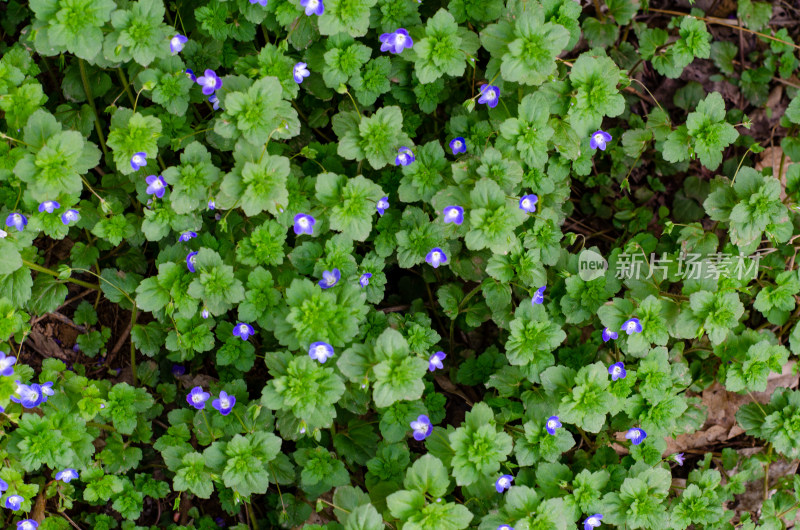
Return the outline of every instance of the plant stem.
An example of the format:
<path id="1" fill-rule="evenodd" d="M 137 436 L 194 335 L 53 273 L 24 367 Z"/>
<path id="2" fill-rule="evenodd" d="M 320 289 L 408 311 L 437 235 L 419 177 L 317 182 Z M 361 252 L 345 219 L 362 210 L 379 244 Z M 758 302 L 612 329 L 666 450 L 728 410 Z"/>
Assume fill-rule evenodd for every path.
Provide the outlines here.
<path id="1" fill-rule="evenodd" d="M 133 386 L 138 386 L 137 368 L 136 361 L 136 354 L 134 342 L 131 336 L 130 343 L 130 355 Z M 131 332 L 138 316 L 138 307 L 134 302 L 131 317 Z"/>
<path id="2" fill-rule="evenodd" d="M 23 264 L 29 268 L 38 272 L 44 273 L 55 277 L 60 278 L 60 275 L 56 272 L 52 270 L 23 259 Z M 86 282 L 77 279 L 71 278 L 66 278 L 66 281 L 91 289 L 96 290 L 100 290 L 100 286 Z"/>
<path id="3" fill-rule="evenodd" d="M 88 102 L 94 114 L 95 127 L 104 156 L 107 157 L 108 153 L 99 116 L 92 94 L 86 71 L 85 65 L 83 60 L 79 58 L 79 66 L 81 77 Z"/>
<path id="4" fill-rule="evenodd" d="M 121 67 L 117 68 L 118 74 L 130 101 L 132 105 L 135 105 L 135 100 L 131 91 L 130 86 L 124 73 Z"/>

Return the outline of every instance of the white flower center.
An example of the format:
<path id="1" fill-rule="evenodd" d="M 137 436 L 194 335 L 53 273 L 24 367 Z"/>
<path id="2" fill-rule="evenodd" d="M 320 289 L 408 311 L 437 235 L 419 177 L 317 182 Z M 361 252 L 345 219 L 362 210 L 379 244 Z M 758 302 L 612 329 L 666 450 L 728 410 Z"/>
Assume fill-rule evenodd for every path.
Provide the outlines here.
<path id="1" fill-rule="evenodd" d="M 241 334 L 249 334 L 249 330 L 247 326 L 245 325 L 241 325 L 239 329 Z"/>
<path id="2" fill-rule="evenodd" d="M 12 363 L 11 358 L 7 357 L 1 360 L 0 361 L 0 370 L 3 370 L 7 368 L 12 365 Z"/>
<path id="3" fill-rule="evenodd" d="M 500 486 L 505 488 L 506 487 L 510 484 L 509 483 L 508 479 L 504 478 L 501 478 L 499 481 Z"/>
<path id="4" fill-rule="evenodd" d="M 319 4 L 318 0 L 309 0 L 307 7 L 311 9 L 312 10 L 316 9 Z"/>
<path id="5" fill-rule="evenodd" d="M 325 357 L 327 353 L 326 349 L 324 346 L 320 345 L 315 348 L 315 352 L 317 357 Z"/>
<path id="6" fill-rule="evenodd" d="M 309 223 L 308 219 L 304 217 L 303 217 L 298 220 L 298 224 L 302 227 L 307 227 Z"/>
<path id="7" fill-rule="evenodd" d="M 427 426 L 424 422 L 416 421 L 414 427 L 415 432 L 422 433 L 420 434 L 425 434 L 427 431 Z"/>
<path id="8" fill-rule="evenodd" d="M 135 155 L 133 158 L 135 163 L 137 164 L 141 164 L 143 161 L 141 156 L 139 155 Z"/>
<path id="9" fill-rule="evenodd" d="M 216 79 L 212 77 L 206 77 L 204 82 L 205 86 L 210 87 L 214 87 L 216 83 Z"/>
<path id="10" fill-rule="evenodd" d="M 220 401 L 221 408 L 225 409 L 230 408 L 230 400 L 227 398 L 221 398 Z"/>
<path id="11" fill-rule="evenodd" d="M 7 232 L 1 229 L 0 230 L 0 238 L 3 238 L 7 237 Z"/>
<path id="12" fill-rule="evenodd" d="M 490 89 L 491 90 L 487 90 L 485 96 L 487 100 L 492 100 L 496 99 L 496 96 L 495 91 Z"/>
<path id="13" fill-rule="evenodd" d="M 192 401 L 195 403 L 200 403 L 202 400 L 202 398 L 200 394 L 194 394 L 192 397 Z"/>
<path id="14" fill-rule="evenodd" d="M 552 429 L 556 428 L 556 422 L 553 420 L 549 420 L 548 423 L 548 427 Z"/>
<path id="15" fill-rule="evenodd" d="M 396 33 L 395 41 L 397 46 L 402 46 L 404 43 L 406 39 L 405 35 L 398 33 Z"/>
<path id="16" fill-rule="evenodd" d="M 458 217 L 459 214 L 457 210 L 455 209 L 451 209 L 448 213 L 448 217 L 454 218 Z"/>
<path id="17" fill-rule="evenodd" d="M 605 141 L 603 135 L 598 133 L 599 134 L 595 134 L 595 142 L 599 144 L 601 144 L 605 143 Z"/>
<path id="18" fill-rule="evenodd" d="M 617 375 L 621 373 L 621 368 L 619 366 L 615 366 L 613 369 L 613 373 Z"/>
<path id="19" fill-rule="evenodd" d="M 530 200 L 528 199 L 524 199 L 522 203 L 524 208 L 530 208 Z"/>
<path id="20" fill-rule="evenodd" d="M 438 252 L 433 252 L 432 255 L 432 260 L 435 261 L 439 261 L 441 257 L 441 254 Z"/>
<path id="21" fill-rule="evenodd" d="M 163 186 L 160 179 L 158 179 L 154 181 L 152 185 L 155 189 L 161 189 Z"/>
<path id="22" fill-rule="evenodd" d="M 457 149 L 461 147 L 461 145 L 462 145 L 460 141 L 455 141 L 454 143 L 454 147 Z"/>
<path id="23" fill-rule="evenodd" d="M 13 217 L 13 221 L 15 224 L 19 224 L 21 221 L 21 216 L 18 214 L 14 214 Z"/>
<path id="24" fill-rule="evenodd" d="M 173 38 L 171 41 L 172 45 L 175 47 L 179 46 L 180 45 L 180 41 L 177 37 L 173 37 Z"/>
<path id="25" fill-rule="evenodd" d="M 590 517 L 588 520 L 589 524 L 593 526 L 597 526 L 599 523 L 598 519 L 594 517 Z"/>

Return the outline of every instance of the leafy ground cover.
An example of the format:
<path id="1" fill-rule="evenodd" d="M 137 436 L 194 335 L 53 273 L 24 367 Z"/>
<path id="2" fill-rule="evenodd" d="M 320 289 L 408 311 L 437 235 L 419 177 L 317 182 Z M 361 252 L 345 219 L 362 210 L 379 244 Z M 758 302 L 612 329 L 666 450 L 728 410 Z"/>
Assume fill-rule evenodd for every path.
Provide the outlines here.
<path id="1" fill-rule="evenodd" d="M 800 83 L 797 74 L 800 8 L 790 2 L 705 2 L 691 5 L 633 0 L 424 0 L 33 0 L 0 2 L 0 355 L 0 513 L 7 528 L 31 529 L 266 528 L 439 530 L 628 529 L 781 529 L 793 526 L 800 502 L 800 400 L 795 359 L 800 352 L 800 279 L 795 265 L 800 233 Z"/>

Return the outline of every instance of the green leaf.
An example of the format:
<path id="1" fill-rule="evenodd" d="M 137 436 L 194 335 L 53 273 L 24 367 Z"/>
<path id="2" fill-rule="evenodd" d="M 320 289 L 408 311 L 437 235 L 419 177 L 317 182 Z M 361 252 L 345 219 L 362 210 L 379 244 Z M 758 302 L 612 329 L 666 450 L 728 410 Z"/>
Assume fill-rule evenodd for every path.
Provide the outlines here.
<path id="1" fill-rule="evenodd" d="M 401 109 L 396 106 L 388 106 L 379 108 L 371 117 L 359 117 L 347 112 L 341 112 L 332 118 L 332 125 L 334 130 L 339 138 L 337 153 L 345 159 L 361 161 L 366 159 L 374 169 L 380 169 L 391 163 L 393 164 L 400 147 L 412 147 L 411 138 L 403 130 L 403 117 Z"/>
<path id="2" fill-rule="evenodd" d="M 369 20 L 370 8 L 376 4 L 378 0 L 330 0 L 326 3 L 324 12 L 319 18 L 319 30 L 322 35 L 335 35 L 341 32 L 346 33 L 354 37 L 361 37 L 366 34 L 369 26 Z"/>
<path id="3" fill-rule="evenodd" d="M 573 423 L 584 430 L 595 433 L 601 430 L 605 422 L 606 414 L 610 411 L 615 399 L 607 390 L 609 385 L 608 374 L 606 367 L 602 363 L 598 362 L 581 368 L 575 377 L 574 387 L 562 400 L 558 410 L 562 422 Z"/>
<path id="4" fill-rule="evenodd" d="M 749 347 L 743 362 L 737 361 L 728 367 L 725 385 L 728 390 L 734 392 L 741 392 L 745 390 L 762 392 L 766 390 L 768 377 L 771 372 L 781 373 L 784 365 L 788 360 L 789 352 L 784 346 L 770 344 L 768 341 L 764 340 Z"/>
<path id="5" fill-rule="evenodd" d="M 497 430 L 493 412 L 486 403 L 477 403 L 466 416 L 465 423 L 449 436 L 450 444 L 454 452 L 452 461 L 454 477 L 457 485 L 462 486 L 473 484 L 482 476 L 492 476 L 498 473 L 501 462 L 505 462 L 512 449 L 513 445 L 511 437 L 504 432 Z"/>
<path id="6" fill-rule="evenodd" d="M 129 9 L 118 9 L 111 14 L 111 22 L 114 29 L 105 40 L 104 49 L 105 58 L 110 61 L 120 63 L 132 59 L 141 65 L 146 67 L 156 59 L 166 57 L 169 53 L 169 46 L 165 44 L 172 35 L 172 29 L 164 23 L 165 10 L 162 0 L 141 0 L 129 5 Z"/>
<path id="7" fill-rule="evenodd" d="M 569 78 L 576 92 L 575 103 L 569 109 L 570 122 L 579 137 L 585 137 L 595 130 L 600 128 L 604 116 L 615 117 L 621 114 L 625 108 L 625 100 L 616 88 L 620 80 L 620 70 L 609 57 L 594 57 L 585 52 L 575 62 L 571 70 Z"/>
<path id="8" fill-rule="evenodd" d="M 380 186 L 360 175 L 350 179 L 329 173 L 323 173 L 317 177 L 317 198 L 324 204 L 330 207 L 330 228 L 340 232 L 345 236 L 356 241 L 365 241 L 372 229 L 372 219 L 377 211 L 375 206 L 379 199 L 383 197 L 384 193 Z"/>
<path id="9" fill-rule="evenodd" d="M 425 33 L 426 37 L 415 43 L 413 50 L 416 55 L 415 62 L 415 72 L 420 82 L 424 84 L 433 82 L 445 74 L 456 77 L 463 75 L 467 64 L 467 57 L 475 54 L 479 46 L 477 37 L 472 33 L 459 27 L 451 13 L 442 7 L 426 22 Z"/>
<path id="10" fill-rule="evenodd" d="M 149 158 L 155 157 L 158 153 L 157 141 L 161 135 L 162 125 L 158 117 L 150 116 L 145 116 L 125 108 L 120 108 L 113 115 L 111 121 L 111 130 L 108 135 L 107 145 L 114 151 L 114 159 L 118 171 L 125 176 L 134 172 L 130 163 L 132 156 L 137 152 L 146 152 Z"/>
<path id="11" fill-rule="evenodd" d="M 260 494 L 265 493 L 269 485 L 269 463 L 273 461 L 280 452 L 282 440 L 270 432 L 255 432 L 243 436 L 238 434 L 233 437 L 229 442 L 215 442 L 205 450 L 203 457 L 207 466 L 216 473 L 220 473 L 225 486 L 231 488 L 240 495 L 247 497 L 255 493 Z"/>
<path id="12" fill-rule="evenodd" d="M 378 358 L 383 360 L 373 367 L 375 382 L 373 386 L 373 398 L 377 407 L 386 407 L 397 401 L 403 400 L 412 401 L 420 398 L 424 389 L 423 377 L 428 367 L 428 363 L 423 359 L 408 355 L 408 344 L 399 332 L 392 329 L 386 329 L 379 338 L 375 347 Z"/>

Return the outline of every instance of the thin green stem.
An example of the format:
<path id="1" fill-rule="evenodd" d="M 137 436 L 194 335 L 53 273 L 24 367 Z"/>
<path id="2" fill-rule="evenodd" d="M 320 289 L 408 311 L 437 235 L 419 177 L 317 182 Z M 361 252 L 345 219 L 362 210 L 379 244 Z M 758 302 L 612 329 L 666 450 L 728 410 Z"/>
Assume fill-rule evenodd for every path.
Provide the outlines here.
<path id="1" fill-rule="evenodd" d="M 234 415 L 238 420 L 242 426 L 244 430 L 244 432 L 251 432 L 246 426 L 239 414 L 234 410 L 232 411 Z"/>
<path id="2" fill-rule="evenodd" d="M 99 116 L 92 94 L 85 66 L 83 59 L 79 59 L 79 68 L 83 85 L 90 107 L 94 114 L 95 127 L 104 156 L 108 157 L 108 151 L 105 142 L 105 140 Z"/>
<path id="3" fill-rule="evenodd" d="M 60 275 L 57 272 L 34 263 L 23 259 L 23 264 L 29 268 L 38 272 L 44 273 L 55 277 L 60 279 Z M 64 280 L 90 289 L 96 290 L 100 290 L 100 286 L 86 282 L 76 279 L 70 277 Z"/>
<path id="4" fill-rule="evenodd" d="M 132 105 L 135 105 L 135 102 L 132 91 L 130 89 L 130 85 L 128 82 L 124 72 L 121 67 L 117 68 L 118 75 L 124 87 L 124 91 L 126 92 L 130 101 Z"/>
<path id="5" fill-rule="evenodd" d="M 212 439 L 212 441 L 216 441 L 216 439 L 207 417 L 205 410 L 206 409 L 202 409 L 201 412 L 207 427 L 209 431 L 209 433 Z"/>
<path id="6" fill-rule="evenodd" d="M 138 387 L 138 381 L 136 359 L 136 352 L 134 342 L 131 338 L 130 343 L 130 354 L 131 366 L 133 385 Z M 134 302 L 131 317 L 131 332 L 138 316 L 138 307 Z"/>

